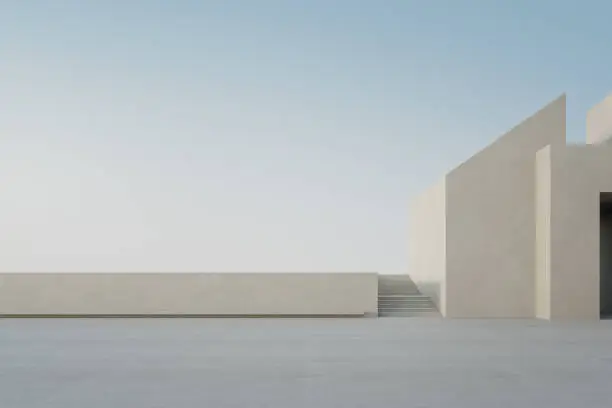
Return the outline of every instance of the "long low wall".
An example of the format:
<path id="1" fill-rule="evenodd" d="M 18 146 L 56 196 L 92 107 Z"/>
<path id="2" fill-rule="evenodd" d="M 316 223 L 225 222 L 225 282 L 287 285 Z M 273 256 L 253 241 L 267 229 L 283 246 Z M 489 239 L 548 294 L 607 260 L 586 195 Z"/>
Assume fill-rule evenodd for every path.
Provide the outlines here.
<path id="1" fill-rule="evenodd" d="M 0 273 L 0 316 L 53 316 L 72 315 L 135 316 L 146 315 L 266 316 L 376 315 L 378 278 L 376 273 L 302 273 L 270 274 L 148 273 L 84 273 L 80 274 L 64 273 Z"/>

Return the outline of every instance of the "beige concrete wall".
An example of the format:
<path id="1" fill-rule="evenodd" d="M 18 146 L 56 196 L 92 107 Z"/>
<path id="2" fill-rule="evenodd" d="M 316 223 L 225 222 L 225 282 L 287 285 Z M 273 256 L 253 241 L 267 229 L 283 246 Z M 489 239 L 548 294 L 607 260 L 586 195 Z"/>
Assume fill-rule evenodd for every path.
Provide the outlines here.
<path id="1" fill-rule="evenodd" d="M 535 205 L 536 211 L 536 227 L 535 282 L 535 316 L 539 318 L 546 319 L 550 319 L 550 256 L 551 234 L 551 208 L 552 204 L 551 199 L 551 146 L 547 146 L 539 151 L 536 155 L 536 201 Z"/>
<path id="2" fill-rule="evenodd" d="M 551 319 L 599 319 L 600 215 L 600 192 L 612 191 L 612 145 L 603 145 L 570 146 L 558 150 L 558 154 L 553 150 L 552 170 L 551 245 Z"/>
<path id="3" fill-rule="evenodd" d="M 612 136 L 612 95 L 610 95 L 601 102 L 593 107 L 587 114 L 587 144 L 597 144 L 609 141 Z"/>
<path id="4" fill-rule="evenodd" d="M 443 179 L 423 193 L 413 202 L 411 210 L 410 247 L 410 266 L 409 275 L 422 293 L 431 296 L 443 316 L 446 314 L 445 295 L 446 267 L 446 186 L 445 179 Z"/>
<path id="5" fill-rule="evenodd" d="M 179 315 L 183 314 L 202 315 L 360 315 L 377 313 L 377 273 L 251 274 L 103 274 L 21 274 L 15 274 L 0 274 L 0 315 Z"/>
<path id="6" fill-rule="evenodd" d="M 550 144 L 554 146 L 565 144 L 565 96 L 561 96 L 447 175 L 446 183 L 446 311 L 448 317 L 533 317 L 535 313 L 535 176 L 535 156 L 540 149 Z"/>

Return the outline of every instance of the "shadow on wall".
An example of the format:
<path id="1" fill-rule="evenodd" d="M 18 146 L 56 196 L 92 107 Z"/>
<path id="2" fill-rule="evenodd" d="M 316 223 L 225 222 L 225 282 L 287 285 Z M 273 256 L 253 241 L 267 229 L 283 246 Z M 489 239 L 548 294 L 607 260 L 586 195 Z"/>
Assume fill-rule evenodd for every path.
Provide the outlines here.
<path id="1" fill-rule="evenodd" d="M 440 297 L 441 285 L 436 282 L 424 282 L 417 285 L 418 289 L 421 294 L 429 296 L 439 310 L 440 310 Z"/>

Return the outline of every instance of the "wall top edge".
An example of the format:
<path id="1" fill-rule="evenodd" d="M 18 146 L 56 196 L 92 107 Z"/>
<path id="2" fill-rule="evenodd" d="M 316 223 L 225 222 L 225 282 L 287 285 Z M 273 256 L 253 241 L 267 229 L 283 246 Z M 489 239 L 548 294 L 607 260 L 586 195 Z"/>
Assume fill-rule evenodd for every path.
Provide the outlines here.
<path id="1" fill-rule="evenodd" d="M 345 272 L 147 272 L 143 271 L 133 272 L 105 272 L 101 271 L 95 272 L 38 272 L 32 271 L 30 272 L 0 272 L 0 276 L 7 275 L 170 275 L 168 276 L 177 275 L 226 276 L 231 276 L 246 275 L 250 276 L 255 275 L 307 275 L 311 276 L 322 275 L 378 275 L 378 272 L 366 272 L 362 271 L 350 272 L 349 271 Z"/>

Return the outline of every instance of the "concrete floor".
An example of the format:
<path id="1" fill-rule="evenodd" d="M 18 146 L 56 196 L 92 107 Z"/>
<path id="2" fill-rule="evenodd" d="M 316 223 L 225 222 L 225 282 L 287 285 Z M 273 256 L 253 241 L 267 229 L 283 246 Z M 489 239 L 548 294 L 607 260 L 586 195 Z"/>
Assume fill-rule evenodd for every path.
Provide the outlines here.
<path id="1" fill-rule="evenodd" d="M 573 324 L 556 324 L 532 321 L 447 321 L 439 319 L 210 319 L 6 319 L 0 321 L 0 408 L 104 408 L 261 407 L 331 407 L 335 408 L 382 407 L 536 407 L 610 407 L 612 399 L 612 322 Z"/>

